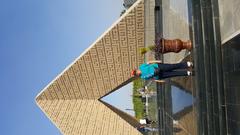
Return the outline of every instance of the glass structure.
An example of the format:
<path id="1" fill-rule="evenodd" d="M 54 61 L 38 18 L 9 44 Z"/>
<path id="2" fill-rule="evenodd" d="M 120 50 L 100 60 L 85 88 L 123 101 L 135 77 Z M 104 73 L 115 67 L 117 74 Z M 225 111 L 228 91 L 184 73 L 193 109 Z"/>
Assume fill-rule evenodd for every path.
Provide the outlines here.
<path id="1" fill-rule="evenodd" d="M 240 5 L 239 1 L 235 0 L 228 1 L 224 0 L 155 0 L 155 32 L 156 38 L 160 36 L 164 38 L 171 39 L 179 38 L 185 40 L 191 40 L 193 43 L 193 51 L 182 51 L 177 54 L 156 54 L 155 58 L 163 61 L 166 63 L 172 63 L 189 60 L 194 62 L 194 71 L 195 75 L 191 77 L 178 77 L 170 79 L 164 84 L 157 84 L 158 118 L 159 134 L 164 135 L 223 135 L 227 134 L 236 135 L 240 134 L 240 110 L 239 106 L 240 100 L 240 60 L 240 50 L 239 21 Z"/>

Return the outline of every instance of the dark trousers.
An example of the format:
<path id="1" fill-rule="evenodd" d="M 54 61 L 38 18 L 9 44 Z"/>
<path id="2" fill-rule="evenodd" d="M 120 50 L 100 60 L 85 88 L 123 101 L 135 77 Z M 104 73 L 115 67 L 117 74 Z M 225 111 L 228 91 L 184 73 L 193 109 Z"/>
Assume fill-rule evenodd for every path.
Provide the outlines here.
<path id="1" fill-rule="evenodd" d="M 182 76 L 186 76 L 188 75 L 187 72 L 186 68 L 188 68 L 187 62 L 180 62 L 182 63 L 170 64 L 165 64 L 159 63 L 158 65 L 158 69 L 155 70 L 155 75 L 159 77 L 159 79 L 169 78 L 171 77 Z"/>

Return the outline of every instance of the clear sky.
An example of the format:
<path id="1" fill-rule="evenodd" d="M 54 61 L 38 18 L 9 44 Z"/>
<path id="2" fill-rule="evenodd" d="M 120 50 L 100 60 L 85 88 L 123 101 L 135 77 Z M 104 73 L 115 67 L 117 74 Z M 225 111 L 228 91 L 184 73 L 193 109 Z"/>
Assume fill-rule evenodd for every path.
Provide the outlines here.
<path id="1" fill-rule="evenodd" d="M 132 99 L 133 89 L 133 83 L 129 83 L 118 90 L 114 92 L 103 98 L 101 99 L 104 101 L 110 104 L 127 113 L 133 116 L 135 116 L 135 113 L 133 109 L 134 108 Z"/>
<path id="2" fill-rule="evenodd" d="M 36 95 L 69 64 L 77 57 L 107 29 L 114 22 L 118 19 L 122 9 L 122 0 L 89 0 L 85 1 L 81 0 L 0 0 L 0 87 L 0 121 L 0 135 L 56 135 L 60 134 L 57 129 L 46 117 L 36 105 L 34 100 Z"/>

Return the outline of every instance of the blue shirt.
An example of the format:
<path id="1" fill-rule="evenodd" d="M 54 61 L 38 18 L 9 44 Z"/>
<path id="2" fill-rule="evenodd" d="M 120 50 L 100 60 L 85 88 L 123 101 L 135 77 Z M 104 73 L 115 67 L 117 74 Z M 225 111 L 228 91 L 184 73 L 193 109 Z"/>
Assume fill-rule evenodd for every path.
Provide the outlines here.
<path id="1" fill-rule="evenodd" d="M 153 78 L 154 76 L 155 69 L 158 68 L 158 64 L 150 64 L 144 63 L 140 65 L 139 69 L 141 72 L 140 78 L 145 79 L 143 80 L 147 80 Z"/>

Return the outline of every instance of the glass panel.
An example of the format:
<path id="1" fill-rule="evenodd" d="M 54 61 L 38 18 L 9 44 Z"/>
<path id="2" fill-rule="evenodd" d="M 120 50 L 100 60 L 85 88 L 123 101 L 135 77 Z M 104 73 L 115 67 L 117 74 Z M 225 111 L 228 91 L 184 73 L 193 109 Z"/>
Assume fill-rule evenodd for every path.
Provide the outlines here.
<path id="1" fill-rule="evenodd" d="M 138 129 L 139 129 L 140 125 L 136 124 L 138 123 L 145 127 L 145 131 L 141 132 L 144 134 L 151 135 L 157 135 L 158 133 L 158 119 L 157 100 L 156 83 L 144 81 L 140 79 L 137 79 L 130 83 L 115 91 L 104 97 L 100 99 L 102 101 L 111 109 L 120 115 L 120 117 L 124 118 L 125 120 L 128 119 L 127 122 L 128 122 L 133 126 Z M 132 118 L 121 113 L 121 111 L 133 116 Z M 130 118 L 131 120 L 134 116 L 136 122 L 133 122 L 134 120 L 129 121 Z"/>
<path id="2" fill-rule="evenodd" d="M 227 43 L 225 42 L 229 40 L 236 34 L 236 32 L 240 30 L 240 13 L 239 15 L 240 9 L 240 4 L 239 0 L 218 0 L 219 6 L 219 12 L 221 17 L 220 18 L 221 38 L 223 43 Z"/>
<path id="3" fill-rule="evenodd" d="M 194 84 L 195 78 L 193 77 L 175 77 L 171 79 L 167 79 L 167 81 L 164 85 L 159 93 L 164 100 L 160 99 L 164 106 L 158 106 L 162 109 L 163 116 L 160 116 L 163 121 L 164 126 L 160 126 L 162 131 L 160 132 L 163 134 L 186 135 L 197 135 L 197 127 L 196 97 L 195 99 L 196 93 Z M 163 25 L 163 32 L 158 35 L 165 39 L 179 39 L 183 41 L 192 40 L 192 11 L 191 0 L 162 0 L 163 21 L 162 19 Z M 193 61 L 193 56 L 191 50 L 184 49 L 178 53 L 167 53 L 163 55 L 164 63 L 177 63 L 181 61 Z"/>
<path id="4" fill-rule="evenodd" d="M 142 131 L 143 134 L 152 135 L 158 135 L 158 119 L 157 100 L 157 94 L 156 83 L 155 83 L 151 81 L 144 81 L 140 79 L 136 79 L 138 80 L 134 80 L 133 85 L 134 92 L 133 93 L 133 101 L 135 113 L 135 117 L 138 119 L 141 124 L 141 125 L 145 127 L 144 131 Z M 139 101 L 140 99 L 140 103 Z"/>
<path id="5" fill-rule="evenodd" d="M 147 83 L 146 81 L 146 84 L 148 91 L 147 95 L 148 99 L 146 103 L 146 114 L 147 118 L 148 118 L 153 121 L 149 126 L 149 127 L 153 128 L 158 129 L 158 115 L 157 98 L 157 94 L 156 83 L 154 82 L 149 82 Z M 154 131 L 155 132 L 151 131 L 153 132 L 148 132 L 148 135 L 158 135 L 158 132 Z"/>
<path id="6" fill-rule="evenodd" d="M 227 117 L 228 129 L 228 133 L 231 134 L 235 135 L 240 134 L 240 90 L 240 64 L 240 60 L 239 62 L 240 54 L 240 44 L 239 46 L 240 40 L 240 36 L 235 37 L 237 38 L 232 39 L 232 41 L 225 45 L 223 45 L 223 68 L 225 89 L 226 97 Z"/>

